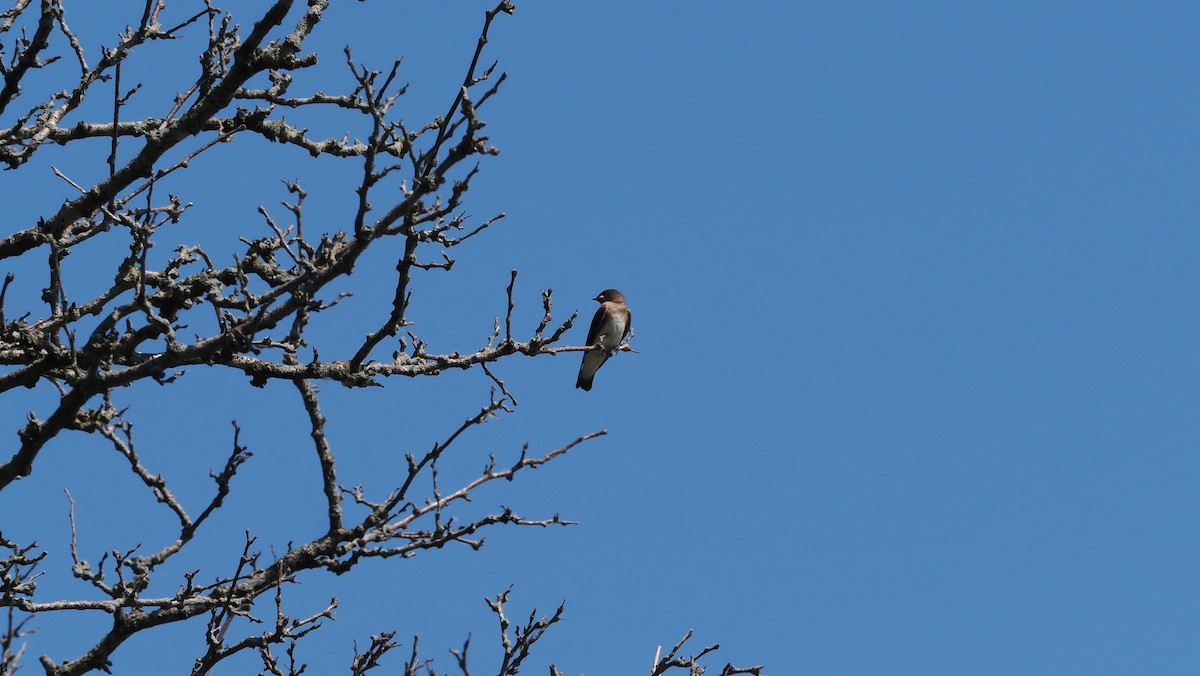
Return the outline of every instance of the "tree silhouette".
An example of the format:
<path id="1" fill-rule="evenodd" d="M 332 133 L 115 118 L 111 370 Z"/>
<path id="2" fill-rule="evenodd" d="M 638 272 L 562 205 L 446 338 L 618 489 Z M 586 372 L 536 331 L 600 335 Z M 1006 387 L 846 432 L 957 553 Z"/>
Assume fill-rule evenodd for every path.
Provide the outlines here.
<path id="1" fill-rule="evenodd" d="M 283 613 L 286 588 L 304 571 L 346 574 L 367 558 L 405 558 L 455 542 L 478 549 L 483 532 L 498 526 L 556 526 L 571 523 L 556 515 L 528 519 L 507 508 L 466 517 L 457 512 L 478 488 L 553 461 L 605 431 L 586 433 L 552 450 L 487 459 L 481 472 L 459 485 L 438 484 L 438 463 L 464 432 L 516 407 L 516 399 L 487 365 L 519 355 L 533 357 L 602 348 L 559 344 L 577 316 L 555 321 L 551 289 L 541 293 L 542 318 L 530 334 L 517 335 L 513 325 L 517 271 L 509 279 L 506 311 L 472 353 L 441 353 L 408 329 L 413 274 L 453 268 L 453 253 L 504 215 L 473 224 L 462 212 L 463 198 L 485 157 L 496 154 L 479 113 L 506 78 L 482 58 L 496 18 L 515 10 L 507 0 L 489 9 L 462 79 L 448 87 L 445 113 L 414 127 L 395 112 L 406 90 L 398 83 L 399 60 L 380 72 L 360 63 L 345 49 L 347 93 L 299 92 L 293 76 L 319 63 L 308 45 L 330 3 L 274 0 L 250 23 L 204 0 L 178 13 L 163 0 L 149 0 L 116 42 L 99 49 L 76 36 L 66 0 L 18 0 L 0 15 L 0 163 L 20 171 L 39 153 L 98 159 L 86 179 L 55 167 L 53 171 L 74 193 L 55 210 L 1 234 L 0 255 L 8 268 L 0 294 L 0 389 L 10 410 L 24 407 L 20 393 L 51 386 L 57 394 L 45 410 L 31 412 L 0 466 L 0 492 L 39 470 L 40 453 L 53 444 L 69 450 L 81 433 L 105 440 L 177 526 L 158 543 L 89 559 L 77 544 L 74 500 L 70 500 L 70 566 L 80 597 L 63 600 L 38 598 L 38 577 L 67 573 L 45 566 L 46 548 L 0 536 L 0 603 L 8 612 L 0 673 L 15 672 L 39 618 L 58 613 L 94 613 L 112 620 L 81 654 L 62 661 L 38 656 L 46 674 L 108 670 L 120 645 L 164 625 L 192 620 L 206 641 L 192 672 L 204 673 L 239 652 L 258 652 L 264 673 L 299 674 L 295 645 L 331 617 L 338 600 L 298 618 Z M 275 381 L 291 383 L 306 416 L 321 475 L 312 477 L 325 519 L 312 525 L 312 539 L 264 554 L 252 533 L 222 534 L 243 541 L 239 559 L 222 571 L 197 570 L 164 582 L 164 566 L 187 549 L 236 485 L 239 469 L 252 457 L 235 422 L 228 452 L 214 462 L 212 495 L 197 505 L 183 499 L 153 467 L 171 461 L 159 454 L 139 452 L 123 393 L 129 388 L 170 387 L 182 374 L 207 368 L 239 373 L 255 388 Z M 396 376 L 427 377 L 477 367 L 494 382 L 491 399 L 422 455 L 409 455 L 391 490 L 379 495 L 340 478 L 317 387 L 322 382 L 353 388 L 380 387 Z M 339 225 L 322 229 L 305 221 L 306 188 L 292 180 L 281 212 L 261 207 L 227 254 L 184 242 L 165 255 L 167 226 L 196 227 L 186 191 L 205 187 L 181 181 L 191 163 L 222 145 L 253 142 L 269 141 L 281 164 L 335 157 L 358 172 L 351 208 Z M 351 292 L 351 275 L 365 253 L 396 242 L 391 310 L 351 349 L 313 337 L 310 324 Z M 150 47 L 197 49 L 198 69 L 171 75 L 179 92 L 162 106 L 144 100 L 140 83 L 121 78 Z M 562 618 L 563 609 L 513 625 L 505 615 L 508 591 L 487 601 L 498 620 L 503 656 L 496 674 L 515 674 L 541 636 Z M 393 633 L 381 633 L 353 658 L 351 673 L 367 673 L 398 646 Z M 322 138 L 286 118 L 313 109 L 343 121 L 343 138 Z M 682 641 L 651 669 L 703 671 L 696 661 L 716 648 L 680 658 Z M 66 284 L 70 266 L 84 266 L 109 281 L 88 289 Z M 435 673 L 414 637 L 404 663 L 404 674 Z M 36 303 L 8 298 L 20 285 L 41 287 Z M 469 641 L 453 652 L 454 667 L 467 675 Z M 153 588 L 178 585 L 175 594 L 152 594 Z M 721 674 L 761 673 L 727 665 Z M 352 139 L 350 129 L 369 129 L 363 139 Z"/>

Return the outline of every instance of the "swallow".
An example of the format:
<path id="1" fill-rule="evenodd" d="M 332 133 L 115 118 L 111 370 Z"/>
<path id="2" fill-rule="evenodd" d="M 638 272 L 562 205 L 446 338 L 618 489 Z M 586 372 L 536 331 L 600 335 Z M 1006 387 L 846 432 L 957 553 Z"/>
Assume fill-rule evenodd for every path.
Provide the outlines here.
<path id="1" fill-rule="evenodd" d="M 576 387 L 587 391 L 591 390 L 595 373 L 616 350 L 628 335 L 632 335 L 631 313 L 621 292 L 615 289 L 607 289 L 594 298 L 600 305 L 591 323 L 586 341 L 589 347 L 599 345 L 604 350 L 590 350 L 584 353 L 577 379 Z"/>

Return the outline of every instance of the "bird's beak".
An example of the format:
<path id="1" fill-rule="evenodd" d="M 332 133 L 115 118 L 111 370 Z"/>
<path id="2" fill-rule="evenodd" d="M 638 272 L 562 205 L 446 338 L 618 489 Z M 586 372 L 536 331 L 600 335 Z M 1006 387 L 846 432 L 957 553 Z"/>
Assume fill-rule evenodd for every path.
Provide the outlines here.
<path id="1" fill-rule="evenodd" d="M 598 302 L 603 302 L 603 298 L 602 295 L 599 295 L 592 299 Z"/>

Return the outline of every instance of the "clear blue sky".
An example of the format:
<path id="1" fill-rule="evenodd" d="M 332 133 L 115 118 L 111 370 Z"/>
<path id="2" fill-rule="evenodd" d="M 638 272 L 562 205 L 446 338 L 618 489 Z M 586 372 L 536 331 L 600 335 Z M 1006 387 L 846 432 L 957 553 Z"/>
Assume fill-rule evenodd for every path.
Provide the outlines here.
<path id="1" fill-rule="evenodd" d="M 598 428 L 611 434 L 473 503 L 480 511 L 505 503 L 530 518 L 559 513 L 582 524 L 566 530 L 494 530 L 481 553 L 455 547 L 404 561 L 370 562 L 333 588 L 321 574 L 288 591 L 289 611 L 305 616 L 337 594 L 337 620 L 300 644 L 311 673 L 339 673 L 369 634 L 396 628 L 405 645 L 385 661 L 400 666 L 414 632 L 440 672 L 469 632 L 480 673 L 497 648 L 493 619 L 481 599 L 513 585 L 511 616 L 567 602 L 566 621 L 550 630 L 525 672 L 601 675 L 646 673 L 656 649 L 695 629 L 692 647 L 721 643 L 712 665 L 764 663 L 769 674 L 1188 674 L 1200 671 L 1200 351 L 1200 200 L 1200 5 L 1191 2 L 615 3 L 519 2 L 516 16 L 498 18 L 487 53 L 510 78 L 482 115 L 501 156 L 484 162 L 466 207 L 478 220 L 506 211 L 505 221 L 462 249 L 453 273 L 423 272 L 414 282 L 414 331 L 443 351 L 477 349 L 502 311 L 509 269 L 518 268 L 518 325 L 527 334 L 540 318 L 539 290 L 553 286 L 557 310 L 582 312 L 569 342 L 581 344 L 598 290 L 621 288 L 634 312 L 636 354 L 620 354 L 602 369 L 590 394 L 573 389 L 578 355 L 503 362 L 496 370 L 521 402 L 517 412 L 462 439 L 462 472 L 476 472 L 488 452 L 512 458 L 523 442 L 545 451 Z M 229 448 L 232 417 L 253 453 L 222 516 L 182 569 L 229 572 L 244 528 L 278 551 L 321 532 L 320 487 L 298 399 L 290 385 L 251 389 L 243 378 L 196 371 L 171 388 L 122 391 L 145 459 L 198 508 Z M 6 537 L 36 536 L 55 551 L 44 587 L 53 598 L 86 595 L 65 573 L 66 486 L 79 502 L 82 554 L 158 542 L 170 520 L 99 442 L 76 438 L 48 449 L 33 475 L 0 497 Z M 404 55 L 404 118 L 420 122 L 446 109 L 489 3 L 336 3 L 315 39 L 327 59 L 300 84 L 333 92 L 347 84 L 341 44 L 380 70 Z M 422 452 L 485 402 L 491 382 L 475 370 L 363 391 L 321 389 L 343 482 L 385 492 L 402 470 L 404 452 Z M 226 147 L 196 163 L 181 194 L 197 208 L 171 235 L 219 248 L 232 237 L 266 234 L 253 208 L 287 198 L 275 178 L 299 178 L 312 195 L 307 228 L 347 228 L 358 164 L 306 158 L 254 142 Z M 315 328 L 332 343 L 367 332 L 390 302 L 392 252 L 378 252 L 353 277 L 355 295 Z M 0 174 L 10 211 L 4 231 L 26 228 L 65 196 L 48 168 L 80 161 L 57 150 L 20 173 Z M 115 673 L 158 673 L 145 660 L 165 647 L 182 651 L 176 673 L 199 651 L 203 626 L 193 622 L 120 648 Z M 138 20 L 141 3 L 73 3 L 67 16 L 111 45 L 116 26 Z M 29 652 L 71 658 L 100 634 L 101 619 L 67 637 L 48 619 Z M 150 110 L 169 109 L 174 66 L 193 74 L 194 56 L 167 57 L 165 45 L 144 99 Z M 49 393 L 19 391 L 0 404 L 9 439 L 30 408 L 47 413 Z M 38 296 L 42 279 L 12 293 Z"/>

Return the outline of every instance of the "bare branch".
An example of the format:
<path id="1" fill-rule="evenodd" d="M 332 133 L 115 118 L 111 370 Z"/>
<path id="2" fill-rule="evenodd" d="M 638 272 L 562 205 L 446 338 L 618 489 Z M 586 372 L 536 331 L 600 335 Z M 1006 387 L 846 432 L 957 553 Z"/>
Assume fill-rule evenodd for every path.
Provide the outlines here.
<path id="1" fill-rule="evenodd" d="M 351 664 L 351 675 L 360 676 L 375 668 L 380 667 L 380 661 L 384 655 L 400 645 L 392 640 L 397 632 L 393 631 L 371 636 L 369 645 L 365 652 L 359 653 L 356 644 L 354 657 Z M 413 656 L 411 661 L 406 665 L 405 674 L 416 674 L 417 637 L 413 638 Z"/>
<path id="2" fill-rule="evenodd" d="M 719 645 L 708 646 L 697 653 L 687 657 L 677 656 L 681 648 L 692 636 L 694 630 L 689 630 L 666 655 L 660 659 L 661 645 L 656 653 L 653 667 L 650 676 L 659 676 L 673 669 L 685 669 L 693 676 L 704 673 L 705 669 L 698 663 L 701 658 L 719 649 Z M 735 667 L 731 664 L 725 664 L 719 676 L 732 676 L 736 674 L 752 674 L 756 676 L 761 676 L 763 666 L 741 667 Z"/>
<path id="3" fill-rule="evenodd" d="M 532 610 L 524 626 L 518 626 L 511 638 L 509 632 L 510 622 L 504 612 L 504 605 L 508 600 L 511 588 L 493 599 L 486 599 L 488 606 L 497 616 L 500 626 L 503 655 L 498 676 L 515 676 L 518 672 L 522 662 L 528 657 L 533 646 L 544 634 L 549 627 L 561 620 L 566 604 L 561 604 L 550 618 L 542 617 L 536 619 L 536 610 Z"/>

